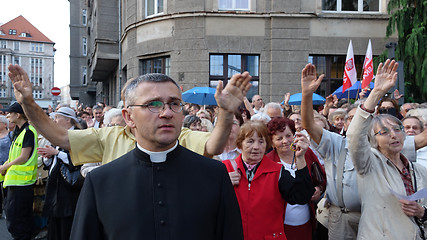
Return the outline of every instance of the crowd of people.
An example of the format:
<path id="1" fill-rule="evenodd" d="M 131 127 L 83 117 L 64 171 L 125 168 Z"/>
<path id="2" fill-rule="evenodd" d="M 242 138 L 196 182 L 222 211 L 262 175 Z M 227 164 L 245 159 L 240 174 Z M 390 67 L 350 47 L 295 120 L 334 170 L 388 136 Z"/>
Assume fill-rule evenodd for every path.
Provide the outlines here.
<path id="1" fill-rule="evenodd" d="M 38 106 L 32 96 L 32 87 L 26 72 L 18 65 L 9 65 L 9 77 L 13 83 L 17 101 L 0 111 L 0 179 L 2 183 L 3 207 L 8 229 L 14 239 L 33 239 L 42 228 L 47 229 L 47 239 L 137 239 L 143 237 L 150 239 L 308 239 L 424 239 L 424 224 L 427 220 L 427 198 L 409 200 L 405 197 L 427 187 L 427 105 L 414 103 L 398 104 L 399 93 L 388 94 L 395 84 L 397 77 L 397 62 L 388 60 L 378 66 L 374 87 L 367 97 L 363 90 L 356 101 L 328 96 L 323 106 L 313 106 L 312 96 L 320 85 L 324 75 L 318 76 L 314 65 L 308 63 L 301 71 L 302 100 L 300 106 L 289 105 L 290 93 L 285 93 L 283 103 L 271 102 L 265 103 L 260 95 L 254 95 L 250 101 L 245 97 L 251 86 L 248 72 L 234 75 L 225 87 L 220 80 L 215 96 L 218 106 L 203 106 L 193 103 L 183 103 L 180 88 L 172 78 L 162 74 L 147 74 L 129 80 L 122 89 L 122 101 L 116 106 L 107 106 L 102 103 L 85 107 L 81 104 L 75 109 L 65 104 L 44 110 Z M 33 205 L 36 194 L 43 195 L 42 208 L 38 212 Z M 48 219 L 46 224 L 36 225 L 36 217 Z"/>

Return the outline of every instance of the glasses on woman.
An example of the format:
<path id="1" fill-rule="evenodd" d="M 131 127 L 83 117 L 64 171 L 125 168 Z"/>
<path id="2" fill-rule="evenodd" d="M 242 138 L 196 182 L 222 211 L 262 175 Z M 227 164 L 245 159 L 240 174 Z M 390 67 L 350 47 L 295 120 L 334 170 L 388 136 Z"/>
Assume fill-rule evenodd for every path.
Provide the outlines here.
<path id="1" fill-rule="evenodd" d="M 401 133 L 403 131 L 404 127 L 401 125 L 396 125 L 394 126 L 390 129 L 385 127 L 380 130 L 373 135 L 389 136 L 392 130 L 395 133 Z"/>

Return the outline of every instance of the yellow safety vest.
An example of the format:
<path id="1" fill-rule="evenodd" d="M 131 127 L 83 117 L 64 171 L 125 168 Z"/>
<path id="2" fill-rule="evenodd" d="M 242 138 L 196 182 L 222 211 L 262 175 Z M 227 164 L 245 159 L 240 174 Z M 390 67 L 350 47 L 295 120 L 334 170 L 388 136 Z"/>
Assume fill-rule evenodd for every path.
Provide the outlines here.
<path id="1" fill-rule="evenodd" d="M 9 157 L 7 162 L 11 162 L 21 155 L 22 147 L 23 142 L 25 134 L 28 129 L 33 132 L 34 136 L 34 146 L 33 151 L 29 159 L 24 164 L 18 165 L 13 165 L 7 170 L 4 180 L 3 187 L 12 186 L 24 186 L 34 184 L 36 180 L 37 176 L 37 157 L 38 159 L 37 150 L 38 146 L 37 139 L 37 132 L 33 126 L 29 125 L 28 128 L 24 129 L 12 143 L 9 153 Z"/>

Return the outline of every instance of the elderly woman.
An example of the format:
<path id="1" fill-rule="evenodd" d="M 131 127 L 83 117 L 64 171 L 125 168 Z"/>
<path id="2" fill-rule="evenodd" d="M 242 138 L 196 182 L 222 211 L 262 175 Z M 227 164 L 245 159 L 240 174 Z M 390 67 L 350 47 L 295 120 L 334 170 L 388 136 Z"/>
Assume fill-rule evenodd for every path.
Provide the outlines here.
<path id="1" fill-rule="evenodd" d="M 201 131 L 202 125 L 201 127 L 201 122 L 200 118 L 194 115 L 186 115 L 183 121 L 183 127 L 188 128 L 193 131 Z"/>
<path id="2" fill-rule="evenodd" d="M 373 115 L 376 104 L 387 91 L 394 86 L 397 78 L 397 68 L 398 64 L 394 61 L 387 60 L 383 66 L 382 62 L 378 68 L 374 88 L 364 103 L 358 108 L 349 128 L 347 135 L 349 139 L 349 148 L 355 168 L 359 174 L 358 181 L 359 191 L 362 204 L 359 228 L 358 239 L 423 239 L 423 230 L 421 226 L 427 218 L 427 211 L 423 207 L 427 202 L 425 198 L 418 201 L 405 200 L 403 196 L 411 195 L 427 186 L 427 170 L 416 163 L 410 163 L 415 159 L 407 159 L 401 152 L 405 138 L 402 123 L 395 117 L 389 114 Z"/>
<path id="3" fill-rule="evenodd" d="M 312 240 L 312 232 L 315 228 L 316 221 L 315 210 L 315 204 L 320 198 L 322 193 L 326 187 L 326 176 L 323 169 L 316 156 L 310 148 L 308 148 L 304 156 L 312 181 L 315 185 L 315 192 L 312 197 L 312 201 L 303 205 L 295 204 L 285 204 L 286 211 L 284 225 L 285 223 L 285 233 L 288 240 Z M 266 155 L 274 161 L 283 164 L 285 170 L 287 170 L 294 178 L 296 170 L 295 166 L 293 166 L 294 156 L 294 152 L 291 148 L 296 132 L 294 121 L 287 118 L 275 118 L 267 124 L 272 143 L 273 150 Z M 304 138 L 306 137 L 301 133 L 297 133 Z M 314 170 L 316 163 L 318 168 L 319 169 Z M 316 173 L 322 175 L 316 177 Z M 321 171 L 314 173 L 317 170 Z"/>
<path id="4" fill-rule="evenodd" d="M 295 139 L 294 144 L 296 148 L 294 165 L 296 166 L 295 178 L 287 171 L 282 171 L 282 165 L 273 161 L 264 155 L 266 151 L 270 146 L 270 140 L 267 127 L 264 123 L 257 121 L 250 121 L 242 125 L 237 138 L 237 147 L 242 150 L 242 154 L 236 158 L 237 168 L 241 175 L 232 179 L 239 204 L 241 212 L 245 240 L 274 239 L 286 239 L 283 222 L 285 217 L 285 202 L 293 204 L 305 204 L 309 202 L 314 191 L 314 187 L 311 181 L 304 157 L 305 152 L 309 145 L 308 140 L 299 135 Z M 229 172 L 235 171 L 229 160 L 225 160 L 224 162 Z"/>
<path id="5" fill-rule="evenodd" d="M 38 148 L 38 153 L 43 156 L 44 163 L 49 169 L 49 175 L 46 190 L 46 196 L 43 214 L 48 217 L 48 239 L 69 239 L 73 220 L 77 202 L 83 182 L 83 178 L 80 174 L 80 166 L 74 167 L 71 161 L 69 152 L 58 147 L 54 147 L 47 145 Z M 54 118 L 54 122 L 65 129 L 76 129 L 80 128 L 74 110 L 68 107 L 62 107 L 57 110 L 59 111 L 49 114 Z M 70 182 L 71 178 L 66 177 L 71 175 L 78 176 L 72 180 L 78 180 L 75 182 Z"/>

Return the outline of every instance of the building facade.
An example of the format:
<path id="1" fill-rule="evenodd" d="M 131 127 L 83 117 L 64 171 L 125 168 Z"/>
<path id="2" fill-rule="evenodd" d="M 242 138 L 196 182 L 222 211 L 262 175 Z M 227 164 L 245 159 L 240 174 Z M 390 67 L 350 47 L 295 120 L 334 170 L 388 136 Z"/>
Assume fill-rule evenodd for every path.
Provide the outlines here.
<path id="1" fill-rule="evenodd" d="M 27 73 L 33 86 L 33 96 L 38 104 L 42 107 L 46 109 L 49 105 L 53 105 L 51 92 L 54 82 L 54 43 L 36 28 L 22 16 L 18 17 L 0 26 L 0 104 L 6 106 L 14 101 L 14 96 L 12 83 L 7 76 L 8 71 L 7 68 L 9 64 L 18 64 L 22 66 Z"/>
<path id="2" fill-rule="evenodd" d="M 109 0 L 105 1 L 89 0 L 87 13 L 91 22 L 87 28 L 90 33 L 87 60 L 87 79 L 98 84 L 96 100 L 115 105 L 119 99 L 119 92 L 125 80 L 145 73 L 156 72 L 167 74 L 177 81 L 184 91 L 196 86 L 216 86 L 219 80 L 227 82 L 235 72 L 249 71 L 253 78 L 253 86 L 247 98 L 259 93 L 266 101 L 282 101 L 285 92 L 296 93 L 301 91 L 300 84 L 301 69 L 309 62 L 316 64 L 319 73 L 324 73 L 326 77 L 319 90 L 319 94 L 326 96 L 342 85 L 343 70 L 349 41 L 352 40 L 358 76 L 361 76 L 363 62 L 369 38 L 372 42 L 374 55 L 379 55 L 386 49 L 385 44 L 396 39 L 385 39 L 385 35 L 388 18 L 386 10 L 387 0 L 352 1 L 334 0 L 208 0 Z"/>

